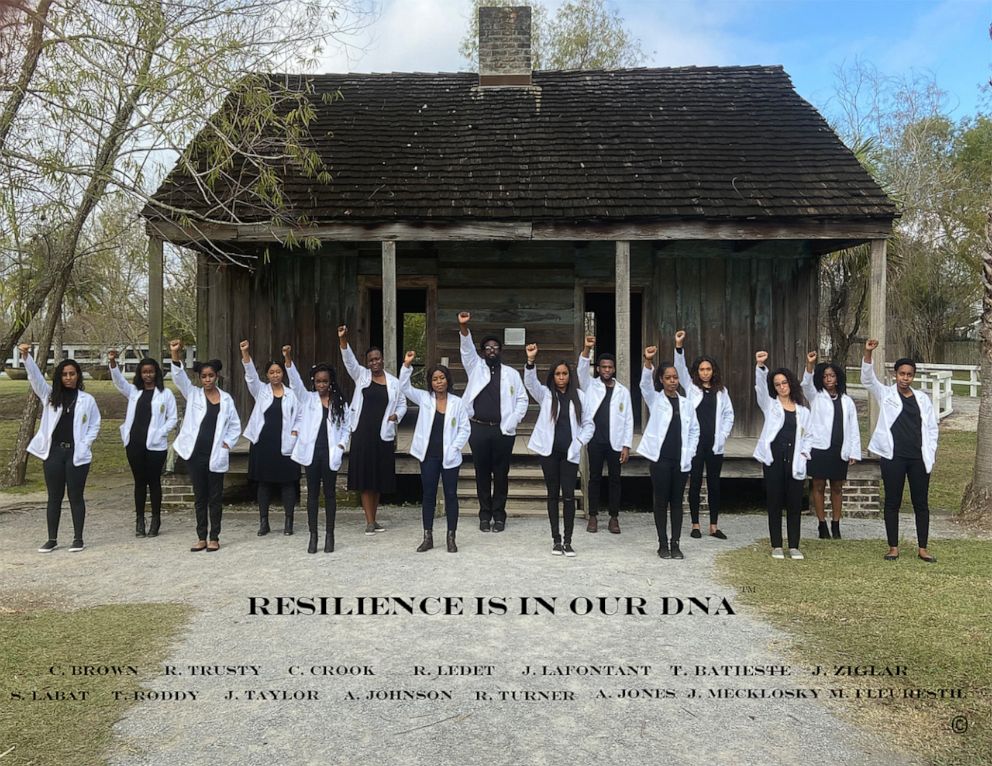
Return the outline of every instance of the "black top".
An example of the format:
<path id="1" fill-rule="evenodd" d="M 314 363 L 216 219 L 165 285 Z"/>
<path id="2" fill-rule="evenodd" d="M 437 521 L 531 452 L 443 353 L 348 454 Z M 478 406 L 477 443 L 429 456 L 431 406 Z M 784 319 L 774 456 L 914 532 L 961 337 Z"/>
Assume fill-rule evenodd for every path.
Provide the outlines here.
<path id="1" fill-rule="evenodd" d="M 902 411 L 893 423 L 890 430 L 893 438 L 893 457 L 916 459 L 922 459 L 922 422 L 921 413 L 915 395 L 905 397 L 899 394 L 902 402 Z"/>
<path id="2" fill-rule="evenodd" d="M 315 447 L 315 451 L 326 455 L 329 451 L 327 436 L 327 420 L 329 416 L 329 408 L 322 405 L 322 416 L 320 425 L 316 439 Z"/>
<path id="3" fill-rule="evenodd" d="M 711 388 L 701 388 L 703 395 L 696 408 L 696 413 L 700 428 L 700 449 L 711 449 L 715 441 L 716 421 L 716 406 L 718 393 Z"/>
<path id="4" fill-rule="evenodd" d="M 784 410 L 785 419 L 782 426 L 778 433 L 772 442 L 771 447 L 774 459 L 782 458 L 791 461 L 796 440 L 797 426 L 797 411 L 792 411 Z"/>
<path id="5" fill-rule="evenodd" d="M 55 427 L 52 436 L 52 442 L 56 444 L 61 443 L 74 444 L 73 427 L 73 420 L 74 412 L 78 397 L 78 389 L 74 389 L 65 391 L 65 400 L 59 420 Z"/>
<path id="6" fill-rule="evenodd" d="M 661 448 L 660 459 L 667 459 L 677 462 L 681 462 L 681 444 L 682 436 L 681 427 L 680 406 L 679 397 L 669 397 L 665 393 L 665 397 L 672 408 L 672 417 Z"/>
<path id="7" fill-rule="evenodd" d="M 206 412 L 200 426 L 192 454 L 205 457 L 210 455 L 213 443 L 221 404 L 220 399 L 216 404 L 210 403 L 205 396 L 206 408 Z"/>
<path id="8" fill-rule="evenodd" d="M 558 413 L 555 425 L 554 440 L 552 448 L 553 452 L 567 453 L 572 439 L 572 435 L 570 419 L 570 401 L 567 396 L 556 390 L 551 394 L 557 397 L 558 407 Z"/>
<path id="9" fill-rule="evenodd" d="M 610 407 L 612 396 L 615 386 L 606 386 L 606 394 L 594 416 L 595 429 L 592 441 L 598 444 L 610 445 Z"/>
<path id="10" fill-rule="evenodd" d="M 373 381 L 364 389 L 362 409 L 359 419 L 358 429 L 364 433 L 375 434 L 380 438 L 381 424 L 389 402 L 388 388 L 386 384 Z"/>
<path id="11" fill-rule="evenodd" d="M 129 445 L 134 445 L 142 447 L 146 445 L 148 429 L 150 424 L 151 416 L 151 406 L 154 389 L 143 389 L 137 402 L 133 421 L 129 437 Z"/>
<path id="12" fill-rule="evenodd" d="M 443 437 L 445 414 L 436 410 L 425 456 L 425 460 L 434 458 L 439 459 L 443 459 Z"/>
<path id="13" fill-rule="evenodd" d="M 491 376 L 490 380 L 482 389 L 474 400 L 473 407 L 474 417 L 479 420 L 495 423 L 501 422 L 500 392 L 501 375 L 499 366 L 491 367 L 486 363 L 486 368 Z"/>
<path id="14" fill-rule="evenodd" d="M 833 418 L 830 445 L 831 450 L 839 448 L 843 445 L 844 437 L 844 431 L 843 410 L 842 397 L 839 395 L 832 399 L 833 408 Z"/>

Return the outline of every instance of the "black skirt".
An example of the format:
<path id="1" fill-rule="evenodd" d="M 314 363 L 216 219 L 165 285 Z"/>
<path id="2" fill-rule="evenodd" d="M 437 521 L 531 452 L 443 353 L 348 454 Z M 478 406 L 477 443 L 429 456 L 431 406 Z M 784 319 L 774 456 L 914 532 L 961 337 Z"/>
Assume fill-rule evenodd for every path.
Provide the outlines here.
<path id="1" fill-rule="evenodd" d="M 362 411 L 351 441 L 348 470 L 348 490 L 353 491 L 371 491 L 385 494 L 395 492 L 396 487 L 395 468 L 395 445 L 394 441 L 384 442 L 380 436 L 381 425 L 388 403 L 388 393 L 386 385 L 372 381 L 364 390 Z"/>
<path id="2" fill-rule="evenodd" d="M 814 479 L 826 479 L 836 481 L 846 480 L 848 472 L 848 462 L 842 459 L 840 446 L 836 445 L 825 450 L 811 449 L 811 457 L 807 465 L 807 474 Z"/>
<path id="3" fill-rule="evenodd" d="M 275 398 L 265 413 L 264 424 L 256 443 L 251 445 L 249 453 L 249 480 L 256 482 L 275 483 L 279 484 L 297 482 L 300 476 L 300 467 L 291 457 L 282 455 L 281 451 L 282 413 L 282 398 Z"/>

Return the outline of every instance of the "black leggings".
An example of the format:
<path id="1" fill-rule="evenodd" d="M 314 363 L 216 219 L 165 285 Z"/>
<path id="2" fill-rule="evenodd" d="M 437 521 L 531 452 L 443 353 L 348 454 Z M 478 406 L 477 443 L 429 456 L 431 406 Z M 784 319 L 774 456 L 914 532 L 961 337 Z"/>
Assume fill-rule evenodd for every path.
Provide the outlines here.
<path id="1" fill-rule="evenodd" d="M 308 496 L 307 502 L 308 527 L 311 534 L 316 534 L 318 530 L 318 524 L 320 489 L 323 484 L 326 519 L 326 532 L 334 533 L 336 514 L 336 488 L 337 472 L 330 469 L 328 454 L 315 451 L 311 464 L 305 467 L 305 473 Z"/>
<path id="2" fill-rule="evenodd" d="M 791 449 L 786 453 L 776 455 L 771 466 L 763 466 L 769 534 L 772 548 L 783 548 L 782 527 L 782 509 L 786 510 L 788 544 L 789 548 L 798 548 L 800 542 L 801 520 L 801 506 L 805 481 L 793 479 Z"/>
<path id="3" fill-rule="evenodd" d="M 422 512 L 423 530 L 433 530 L 434 517 L 436 509 L 439 480 L 442 483 L 448 532 L 456 532 L 459 512 L 457 489 L 459 471 L 460 465 L 447 469 L 443 469 L 443 462 L 441 458 L 428 458 L 421 463 L 421 474 L 423 493 Z"/>
<path id="4" fill-rule="evenodd" d="M 208 540 L 208 520 L 209 522 L 209 540 L 218 541 L 221 527 L 223 490 L 225 474 L 209 470 L 209 454 L 201 455 L 194 453 L 186 464 L 193 489 L 197 532 L 197 540 Z"/>
<path id="5" fill-rule="evenodd" d="M 74 540 L 82 540 L 85 516 L 84 490 L 90 464 L 77 466 L 73 465 L 73 447 L 65 448 L 53 444 L 50 449 L 49 456 L 43 463 L 44 475 L 48 494 L 47 511 L 48 539 L 57 540 L 63 497 L 68 493 L 74 532 Z"/>
<path id="6" fill-rule="evenodd" d="M 671 528 L 671 542 L 679 544 L 683 518 L 683 495 L 688 474 L 681 471 L 680 462 L 660 457 L 658 461 L 648 461 L 653 490 L 653 509 L 656 528 L 659 542 L 666 544 L 670 541 L 667 533 L 668 513 L 670 508 Z"/>
<path id="7" fill-rule="evenodd" d="M 711 447 L 707 449 L 701 445 L 693 458 L 689 478 L 689 491 L 688 496 L 692 524 L 699 524 L 701 491 L 704 467 L 706 472 L 707 498 L 710 524 L 717 525 L 720 505 L 720 478 L 723 460 L 723 455 L 714 454 Z"/>
<path id="8" fill-rule="evenodd" d="M 559 522 L 559 496 L 561 497 L 564 520 L 564 543 L 571 543 L 574 529 L 575 511 L 575 491 L 577 483 L 578 465 L 567 460 L 565 452 L 553 452 L 548 456 L 541 456 L 540 461 L 548 494 L 547 508 L 552 537 L 555 542 L 560 542 L 562 538 Z"/>
<path id="9" fill-rule="evenodd" d="M 912 459 L 896 457 L 892 459 L 880 458 L 880 468 L 885 491 L 884 516 L 888 546 L 897 548 L 899 540 L 899 515 L 905 482 L 908 477 L 911 499 L 915 516 L 918 544 L 919 548 L 928 548 L 929 517 L 928 496 L 930 477 L 921 458 Z"/>
<path id="10" fill-rule="evenodd" d="M 598 514 L 600 502 L 601 488 L 603 482 L 602 473 L 604 461 L 608 468 L 608 506 L 610 516 L 618 516 L 621 493 L 621 475 L 620 452 L 613 450 L 610 445 L 591 442 L 588 447 L 589 471 L 589 478 L 586 495 L 588 503 L 588 510 L 590 517 Z"/>
<path id="11" fill-rule="evenodd" d="M 275 483 L 271 482 L 258 482 L 257 495 L 260 517 L 267 520 L 273 493 L 279 493 L 286 518 L 293 517 L 296 503 L 296 482 Z"/>
<path id="12" fill-rule="evenodd" d="M 126 448 L 126 455 L 134 480 L 134 492 L 135 512 L 139 515 L 144 513 L 146 501 L 146 494 L 150 495 L 151 511 L 153 515 L 160 515 L 162 494 L 161 478 L 167 455 L 166 451 L 150 451 L 143 445 L 136 445 L 132 439 Z"/>

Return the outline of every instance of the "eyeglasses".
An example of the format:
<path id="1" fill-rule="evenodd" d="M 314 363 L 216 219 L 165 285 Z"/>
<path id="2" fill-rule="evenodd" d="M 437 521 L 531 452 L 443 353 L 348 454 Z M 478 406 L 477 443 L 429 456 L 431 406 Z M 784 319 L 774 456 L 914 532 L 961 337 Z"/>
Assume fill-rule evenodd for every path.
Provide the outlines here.
<path id="1" fill-rule="evenodd" d="M 500 350 L 500 346 L 496 344 L 487 344 L 483 346 L 483 350 L 489 350 L 498 351 Z"/>

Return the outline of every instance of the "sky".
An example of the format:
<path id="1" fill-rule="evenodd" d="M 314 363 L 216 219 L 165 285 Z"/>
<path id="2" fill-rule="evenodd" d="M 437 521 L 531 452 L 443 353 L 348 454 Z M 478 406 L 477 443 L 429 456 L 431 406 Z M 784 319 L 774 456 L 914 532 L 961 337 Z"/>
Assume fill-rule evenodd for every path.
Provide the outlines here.
<path id="1" fill-rule="evenodd" d="M 687 66 L 783 64 L 800 95 L 821 109 L 829 103 L 836 70 L 857 60 L 870 62 L 884 75 L 900 77 L 914 73 L 934 76 L 939 87 L 946 91 L 948 113 L 957 118 L 992 109 L 992 100 L 978 89 L 991 76 L 992 46 L 988 32 L 992 19 L 992 0 L 611 0 L 647 54 L 646 66 Z M 318 68 L 323 72 L 464 71 L 468 66 L 457 50 L 467 28 L 470 0 L 379 0 L 379 16 L 363 33 L 347 39 L 348 45 L 328 45 Z M 549 9 L 556 9 L 563 0 L 545 0 Z"/>

